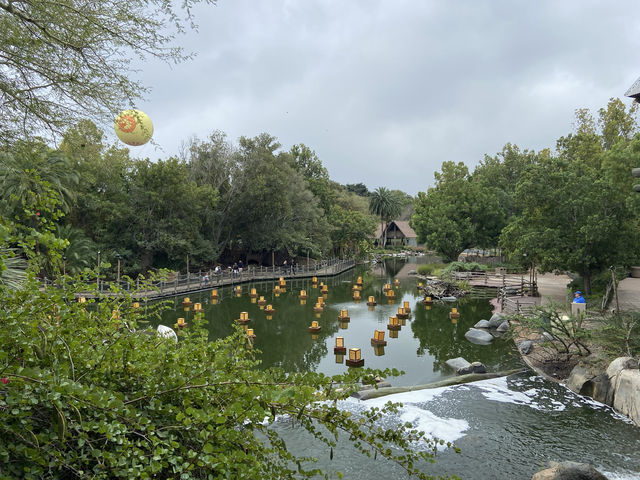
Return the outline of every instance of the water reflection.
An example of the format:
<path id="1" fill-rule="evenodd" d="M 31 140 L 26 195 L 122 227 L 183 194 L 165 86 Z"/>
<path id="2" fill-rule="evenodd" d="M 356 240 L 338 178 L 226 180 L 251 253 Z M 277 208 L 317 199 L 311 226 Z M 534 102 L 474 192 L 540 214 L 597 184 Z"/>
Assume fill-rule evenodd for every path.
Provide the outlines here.
<path id="1" fill-rule="evenodd" d="M 498 340 L 487 346 L 474 345 L 464 338 L 465 331 L 482 318 L 490 318 L 491 308 L 487 299 L 466 299 L 453 304 L 435 304 L 429 309 L 422 304 L 417 292 L 415 277 L 407 276 L 396 279 L 387 275 L 387 268 L 381 270 L 377 264 L 374 270 L 358 269 L 335 277 L 319 278 L 319 283 L 314 285 L 310 279 L 287 279 L 286 292 L 274 293 L 277 281 L 246 284 L 240 297 L 236 296 L 238 290 L 231 287 L 219 288 L 217 304 L 210 300 L 212 293 L 191 294 L 191 302 L 201 302 L 212 340 L 229 335 L 241 312 L 247 312 L 256 337 L 253 345 L 261 351 L 262 369 L 277 365 L 288 371 L 320 371 L 330 375 L 347 371 L 346 365 L 336 357 L 333 351 L 336 336 L 342 336 L 346 348 L 360 348 L 369 368 L 397 368 L 405 371 L 405 376 L 390 381 L 395 385 L 428 383 L 455 374 L 443 365 L 447 359 L 461 356 L 470 361 L 481 361 L 492 371 L 507 369 L 520 365 L 519 356 L 514 352 L 510 341 Z M 174 312 L 166 312 L 162 322 L 166 325 L 175 325 L 177 316 L 184 316 L 181 311 L 183 297 L 174 299 Z M 376 330 L 383 331 L 388 335 L 387 347 L 375 348 L 370 342 Z M 461 317 L 453 324 L 448 315 L 452 305 L 458 309 Z M 389 304 L 385 296 L 385 285 L 395 292 L 396 300 Z M 308 327 L 316 320 L 321 328 L 318 332 L 309 332 Z M 375 305 L 367 305 L 369 297 L 385 299 Z M 396 317 L 397 329 L 387 329 L 391 317 Z M 395 266 L 390 271 L 403 271 L 400 260 L 395 260 Z M 351 296 L 356 290 L 364 301 L 355 302 Z M 354 290 L 358 277 L 362 277 L 362 289 Z M 308 300 L 300 300 L 301 290 L 305 290 Z M 269 304 L 273 310 L 269 316 L 265 310 Z M 327 287 L 327 295 L 321 293 L 321 287 Z M 323 306 L 316 310 L 316 304 L 323 302 Z M 403 315 L 406 306 L 411 312 Z"/>

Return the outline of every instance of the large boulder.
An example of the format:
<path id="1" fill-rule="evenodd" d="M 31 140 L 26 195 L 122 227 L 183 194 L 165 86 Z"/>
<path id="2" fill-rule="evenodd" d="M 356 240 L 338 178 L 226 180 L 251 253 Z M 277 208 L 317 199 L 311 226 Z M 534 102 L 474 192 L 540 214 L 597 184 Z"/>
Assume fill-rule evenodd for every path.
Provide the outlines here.
<path id="1" fill-rule="evenodd" d="M 475 344 L 487 345 L 493 342 L 494 337 L 487 331 L 474 328 L 470 328 L 465 334 L 465 338 L 469 341 Z"/>
<path id="2" fill-rule="evenodd" d="M 540 471 L 533 475 L 532 480 L 608 480 L 606 476 L 597 471 L 592 465 L 573 462 L 564 462 L 560 463 L 554 462 L 550 462 L 550 468 Z"/>
<path id="3" fill-rule="evenodd" d="M 603 372 L 601 367 L 594 363 L 589 363 L 583 361 L 574 367 L 566 381 L 567 387 L 576 393 L 590 397 L 600 402 L 610 405 L 613 399 L 614 392 L 606 372 Z"/>
<path id="4" fill-rule="evenodd" d="M 471 364 L 465 359 L 461 357 L 455 357 L 457 358 L 450 359 L 445 362 L 447 366 L 457 371 L 458 369 L 463 368 L 469 367 Z"/>
<path id="5" fill-rule="evenodd" d="M 468 367 L 459 368 L 456 372 L 457 375 L 464 375 L 472 373 L 487 373 L 486 366 L 480 362 L 475 362 L 471 363 Z"/>
<path id="6" fill-rule="evenodd" d="M 483 319 L 479 321 L 474 325 L 474 328 L 489 328 L 489 321 L 485 319 Z"/>
<path id="7" fill-rule="evenodd" d="M 636 425 L 640 425 L 640 370 L 636 369 L 623 369 L 617 376 L 615 387 L 615 393 L 612 406 L 617 411 L 628 416 L 633 420 Z"/>
<path id="8" fill-rule="evenodd" d="M 504 320 L 497 328 L 497 332 L 503 333 L 508 331 L 510 326 L 508 321 Z"/>
<path id="9" fill-rule="evenodd" d="M 506 319 L 506 317 L 500 313 L 494 313 L 489 321 L 489 327 L 492 328 L 496 328 L 502 324 Z"/>

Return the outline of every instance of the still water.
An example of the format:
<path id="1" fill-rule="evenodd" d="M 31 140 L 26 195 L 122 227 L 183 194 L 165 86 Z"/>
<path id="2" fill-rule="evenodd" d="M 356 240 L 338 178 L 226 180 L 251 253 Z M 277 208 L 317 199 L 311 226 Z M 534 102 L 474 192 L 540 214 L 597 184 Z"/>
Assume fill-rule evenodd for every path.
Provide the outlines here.
<path id="1" fill-rule="evenodd" d="M 336 336 L 343 336 L 346 347 L 360 347 L 367 368 L 393 368 L 405 371 L 402 376 L 388 379 L 393 385 L 413 385 L 433 382 L 456 374 L 443 363 L 448 359 L 460 356 L 470 361 L 482 361 L 490 372 L 520 367 L 522 363 L 511 341 L 499 338 L 490 345 L 475 345 L 464 339 L 464 333 L 479 320 L 492 316 L 488 298 L 466 298 L 452 304 L 433 305 L 429 310 L 420 303 L 415 278 L 405 274 L 416 266 L 396 259 L 386 261 L 369 270 L 353 270 L 336 277 L 318 279 L 329 287 L 324 310 L 320 315 L 313 313 L 313 307 L 321 293 L 308 279 L 287 279 L 287 292 L 276 296 L 273 292 L 274 282 L 242 284 L 242 296 L 236 296 L 230 287 L 219 290 L 222 299 L 214 306 L 209 292 L 190 295 L 191 301 L 203 303 L 212 339 L 225 336 L 232 332 L 232 324 L 242 311 L 248 312 L 256 337 L 255 346 L 261 350 L 262 367 L 280 366 L 288 371 L 313 370 L 329 374 L 344 373 L 348 367 L 332 352 Z M 562 386 L 548 382 L 530 373 L 464 385 L 406 393 L 363 402 L 353 399 L 343 403 L 343 408 L 356 411 L 391 400 L 403 402 L 404 406 L 398 417 L 386 419 L 388 423 L 411 421 L 436 437 L 455 443 L 463 452 L 439 451 L 436 465 L 426 465 L 424 470 L 432 474 L 454 474 L 464 479 L 528 479 L 549 460 L 561 461 L 568 460 L 592 463 L 612 479 L 640 479 L 640 430 L 608 408 L 572 393 Z M 329 461 L 329 452 L 302 431 L 283 421 L 276 424 L 294 451 L 306 454 L 313 450 L 324 468 L 345 473 L 345 478 L 405 478 L 402 471 L 387 462 L 362 458 L 346 445 L 336 451 L 333 460 Z M 406 300 L 413 311 L 395 338 L 390 338 L 386 324 Z M 254 288 L 276 310 L 271 319 L 247 294 Z M 165 313 L 162 323 L 173 326 L 178 316 L 184 316 L 180 297 L 175 299 L 174 309 Z M 382 351 L 369 345 L 376 329 L 384 331 L 387 345 Z M 358 275 L 363 277 L 364 286 L 359 304 L 352 300 L 352 288 Z M 391 304 L 384 299 L 384 283 L 391 283 L 397 299 Z M 317 336 L 309 333 L 306 328 L 315 320 L 323 327 Z M 461 315 L 455 324 L 449 318 L 449 310 L 455 306 Z M 350 322 L 338 322 L 339 311 L 348 310 Z M 369 296 L 374 296 L 379 305 L 372 308 L 365 305 Z M 309 297 L 304 305 L 297 297 L 304 288 Z"/>

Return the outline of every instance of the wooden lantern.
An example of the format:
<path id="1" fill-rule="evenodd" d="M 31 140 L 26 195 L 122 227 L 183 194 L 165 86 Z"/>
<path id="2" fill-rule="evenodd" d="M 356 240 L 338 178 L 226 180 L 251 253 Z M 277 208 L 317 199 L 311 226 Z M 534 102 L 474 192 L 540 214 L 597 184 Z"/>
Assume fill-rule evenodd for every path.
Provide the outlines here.
<path id="1" fill-rule="evenodd" d="M 335 342 L 334 350 L 334 354 L 342 354 L 342 355 L 346 354 L 346 348 L 344 344 L 344 337 L 338 336 L 340 337 L 336 337 Z"/>
<path id="2" fill-rule="evenodd" d="M 371 345 L 376 346 L 386 346 L 387 344 L 386 340 L 384 339 L 385 333 L 384 331 L 380 330 L 375 330 L 374 332 L 374 336 L 371 340 Z"/>
<path id="3" fill-rule="evenodd" d="M 364 364 L 364 359 L 361 358 L 361 348 L 349 348 L 349 356 L 345 363 L 351 367 L 362 367 Z"/>
<path id="4" fill-rule="evenodd" d="M 395 316 L 391 316 L 393 317 L 389 317 L 389 322 L 387 326 L 387 329 L 391 331 L 395 330 L 396 331 L 401 329 L 401 325 L 397 317 Z"/>
<path id="5" fill-rule="evenodd" d="M 456 310 L 458 309 L 454 307 L 455 308 L 452 308 L 450 313 L 449 315 L 450 319 L 457 319 L 460 317 L 460 313 Z"/>
<path id="6" fill-rule="evenodd" d="M 314 333 L 316 333 L 320 331 L 321 329 L 321 327 L 317 321 L 312 321 L 312 323 L 310 327 L 308 327 L 308 331 Z"/>
<path id="7" fill-rule="evenodd" d="M 370 306 L 376 306 L 377 304 L 374 296 L 369 296 L 368 299 L 367 305 Z"/>

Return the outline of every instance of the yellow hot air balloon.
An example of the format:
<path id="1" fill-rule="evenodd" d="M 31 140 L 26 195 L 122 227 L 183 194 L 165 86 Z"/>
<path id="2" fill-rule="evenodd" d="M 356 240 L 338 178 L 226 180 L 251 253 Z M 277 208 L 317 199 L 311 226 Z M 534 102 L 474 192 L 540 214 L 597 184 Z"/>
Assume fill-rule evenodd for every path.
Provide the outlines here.
<path id="1" fill-rule="evenodd" d="M 114 124 L 114 129 L 116 134 L 121 141 L 128 145 L 135 146 L 145 145 L 151 138 L 153 133 L 153 125 L 150 119 L 143 111 L 131 109 L 122 111 L 116 118 Z"/>

